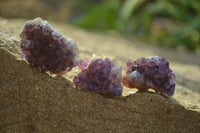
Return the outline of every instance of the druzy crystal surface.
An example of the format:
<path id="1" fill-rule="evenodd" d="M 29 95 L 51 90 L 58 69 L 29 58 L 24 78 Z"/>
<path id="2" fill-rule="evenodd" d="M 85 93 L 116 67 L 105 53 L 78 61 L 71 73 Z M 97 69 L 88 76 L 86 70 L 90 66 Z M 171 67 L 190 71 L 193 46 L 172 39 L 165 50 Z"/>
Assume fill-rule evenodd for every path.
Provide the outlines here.
<path id="1" fill-rule="evenodd" d="M 99 93 L 105 95 L 121 96 L 122 91 L 121 80 L 121 72 L 122 68 L 119 66 L 115 66 L 114 62 L 110 59 L 106 57 L 102 57 L 104 58 L 96 58 L 91 60 L 86 58 L 86 59 L 79 61 L 78 65 L 81 70 L 83 70 L 76 76 L 75 76 L 73 80 L 77 88 L 80 88 L 86 91 L 89 91 Z"/>
<path id="2" fill-rule="evenodd" d="M 135 61 L 128 61 L 127 63 L 126 70 L 126 74 L 127 75 L 123 76 L 123 80 L 122 80 L 124 85 L 130 88 L 138 88 L 140 92 L 141 91 L 145 91 L 149 89 L 149 88 L 153 89 L 157 92 L 171 96 L 174 94 L 175 86 L 175 79 L 176 79 L 175 75 L 169 67 L 169 64 L 165 59 L 158 56 L 152 56 L 154 57 L 144 58 L 140 58 Z"/>
<path id="3" fill-rule="evenodd" d="M 48 22 L 43 20 L 40 18 L 36 18 L 36 19 L 28 21 L 25 26 L 20 36 L 22 38 L 21 45 L 22 54 L 22 58 L 27 60 L 29 63 L 38 68 L 43 72 L 49 71 L 50 73 L 59 74 L 64 73 L 62 72 L 70 71 L 73 67 L 77 65 L 78 55 L 78 50 L 76 45 L 73 39 L 68 38 L 64 37 L 61 33 L 53 28 Z"/>

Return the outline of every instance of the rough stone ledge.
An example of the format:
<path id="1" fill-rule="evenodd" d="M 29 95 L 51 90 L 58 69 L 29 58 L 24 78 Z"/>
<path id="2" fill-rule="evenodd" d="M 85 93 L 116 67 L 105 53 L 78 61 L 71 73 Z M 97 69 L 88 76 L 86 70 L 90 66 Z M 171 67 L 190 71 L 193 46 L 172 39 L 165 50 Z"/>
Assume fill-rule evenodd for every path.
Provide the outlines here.
<path id="1" fill-rule="evenodd" d="M 172 98 L 166 97 L 152 93 L 138 93 L 130 95 L 126 97 L 116 98 L 117 97 L 107 98 L 98 94 L 86 92 L 73 88 L 72 84 L 67 79 L 60 77 L 53 77 L 47 74 L 44 74 L 32 67 L 26 62 L 19 59 L 4 48 L 0 48 L 0 132 L 21 132 L 19 133 L 28 132 L 127 132 L 154 133 L 158 132 L 167 133 L 173 133 L 177 132 L 186 133 L 196 133 L 200 131 L 200 115 L 198 112 L 187 110 Z"/>

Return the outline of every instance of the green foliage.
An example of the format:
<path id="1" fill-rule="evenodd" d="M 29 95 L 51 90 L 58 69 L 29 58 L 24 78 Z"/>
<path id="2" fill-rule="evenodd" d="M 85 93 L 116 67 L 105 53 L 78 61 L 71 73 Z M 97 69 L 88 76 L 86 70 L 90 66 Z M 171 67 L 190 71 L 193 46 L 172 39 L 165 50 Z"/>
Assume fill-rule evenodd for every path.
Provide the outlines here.
<path id="1" fill-rule="evenodd" d="M 88 11 L 85 17 L 84 17 L 76 24 L 80 26 L 85 28 L 102 29 L 113 29 L 118 31 L 124 34 L 132 34 L 143 39 L 152 40 L 157 44 L 162 45 L 173 47 L 180 45 L 184 46 L 190 50 L 194 51 L 200 47 L 200 0 L 105 0 L 95 5 L 91 6 L 91 4 L 86 4 Z M 154 21 L 157 18 L 164 18 L 172 21 L 173 23 L 171 27 L 173 27 L 172 29 L 165 32 L 156 34 L 156 35 L 152 34 L 152 30 L 156 32 Z M 90 9 L 87 5 L 90 5 Z M 82 2 L 82 6 L 84 5 Z"/>
<path id="2" fill-rule="evenodd" d="M 118 10 L 120 6 L 119 1 L 117 0 L 108 0 L 110 1 L 103 2 L 96 5 L 91 6 L 92 8 L 90 10 L 88 9 L 89 12 L 88 13 L 83 19 L 76 23 L 78 25 L 85 28 L 102 29 L 115 29 L 115 22 L 117 19 Z"/>

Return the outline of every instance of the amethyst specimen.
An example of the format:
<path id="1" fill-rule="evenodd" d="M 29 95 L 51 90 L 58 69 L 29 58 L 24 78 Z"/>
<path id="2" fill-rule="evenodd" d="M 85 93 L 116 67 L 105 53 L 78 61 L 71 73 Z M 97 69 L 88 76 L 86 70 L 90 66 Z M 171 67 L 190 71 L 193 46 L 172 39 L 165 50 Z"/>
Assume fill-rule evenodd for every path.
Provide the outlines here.
<path id="1" fill-rule="evenodd" d="M 175 75 L 169 67 L 169 63 L 163 58 L 156 56 L 152 57 L 146 58 L 140 58 L 135 61 L 128 61 L 127 63 L 126 70 L 126 74 L 123 78 L 123 84 L 128 87 L 131 88 L 138 88 L 140 92 L 141 91 L 146 91 L 150 88 L 154 89 L 157 92 L 171 96 L 174 94 L 175 87 L 175 83 L 174 83 L 176 78 Z"/>
<path id="2" fill-rule="evenodd" d="M 108 58 L 106 57 L 102 57 L 104 58 L 96 58 L 91 60 L 91 61 L 88 59 L 83 60 L 78 63 L 79 68 L 82 70 L 78 75 L 74 77 L 74 80 L 73 80 L 77 88 L 80 88 L 86 91 L 90 91 L 98 93 L 105 95 L 121 96 L 122 91 L 121 80 L 121 72 L 122 68 L 119 66 L 115 66 L 114 62 Z"/>
<path id="3" fill-rule="evenodd" d="M 78 50 L 76 45 L 73 39 L 67 38 L 63 36 L 60 32 L 54 29 L 53 28 L 48 22 L 43 20 L 40 18 L 36 18 L 36 19 L 28 21 L 25 26 L 20 36 L 22 38 L 21 45 L 22 54 L 22 58 L 27 60 L 29 63 L 38 68 L 43 72 L 50 71 L 50 73 L 59 74 L 61 74 L 65 72 L 70 70 L 77 65 L 78 55 Z"/>

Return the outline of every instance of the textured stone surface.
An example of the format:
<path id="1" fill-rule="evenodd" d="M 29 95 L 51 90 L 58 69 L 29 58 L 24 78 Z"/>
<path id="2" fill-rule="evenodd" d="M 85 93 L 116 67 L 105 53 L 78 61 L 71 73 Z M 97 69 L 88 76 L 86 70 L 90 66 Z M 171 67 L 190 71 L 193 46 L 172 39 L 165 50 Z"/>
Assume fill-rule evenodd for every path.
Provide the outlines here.
<path id="1" fill-rule="evenodd" d="M 200 113 L 199 115 L 200 92 L 199 88 L 200 78 L 199 57 L 186 53 L 166 49 L 164 50 L 121 38 L 122 37 L 107 34 L 105 35 L 87 32 L 79 29 L 70 27 L 67 25 L 55 25 L 61 32 L 76 40 L 79 48 L 81 57 L 91 57 L 92 53 L 100 54 L 110 54 L 115 56 L 118 60 L 117 62 L 125 68 L 126 61 L 129 59 L 136 59 L 139 57 L 151 56 L 156 54 L 169 60 L 172 67 L 177 76 L 177 84 L 175 94 L 172 98 L 164 97 L 160 95 L 152 93 L 138 93 L 125 97 L 132 91 L 124 87 L 122 98 L 107 98 L 95 93 L 86 92 L 73 88 L 73 84 L 70 80 L 80 71 L 76 68 L 62 77 L 56 77 L 53 75 L 43 74 L 39 71 L 31 66 L 27 62 L 20 59 L 20 47 L 19 35 L 26 21 L 24 20 L 7 20 L 0 17 L 0 107 L 0 132 L 89 132 L 130 132 L 153 133 L 157 132 L 168 133 L 174 132 L 189 133 L 196 133 L 200 132 Z"/>
<path id="2" fill-rule="evenodd" d="M 167 132 L 172 133 L 170 132 L 194 133 L 200 130 L 199 124 L 200 120 L 200 115 L 199 113 L 187 110 L 172 99 L 157 94 L 145 93 L 137 93 L 129 96 L 116 99 L 117 98 L 106 98 L 98 94 L 86 92 L 72 88 L 71 84 L 66 79 L 58 77 L 54 78 L 46 74 L 42 74 L 24 61 L 19 60 L 2 48 L 0 50 L 0 74 L 1 72 L 0 83 L 1 87 L 0 92 L 1 101 L 0 99 L 0 131 L 13 132 L 52 132 L 121 132 L 160 132 L 164 133 Z M 23 66 L 23 71 L 19 70 Z"/>

